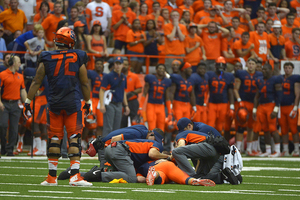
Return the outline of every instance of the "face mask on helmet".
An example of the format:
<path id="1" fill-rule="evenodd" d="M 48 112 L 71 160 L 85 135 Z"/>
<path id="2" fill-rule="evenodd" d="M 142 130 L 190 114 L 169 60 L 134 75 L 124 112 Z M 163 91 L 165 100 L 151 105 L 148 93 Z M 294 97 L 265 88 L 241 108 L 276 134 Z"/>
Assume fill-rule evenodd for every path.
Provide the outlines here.
<path id="1" fill-rule="evenodd" d="M 224 71 L 226 68 L 226 64 L 222 63 L 216 63 L 215 66 L 217 71 Z"/>

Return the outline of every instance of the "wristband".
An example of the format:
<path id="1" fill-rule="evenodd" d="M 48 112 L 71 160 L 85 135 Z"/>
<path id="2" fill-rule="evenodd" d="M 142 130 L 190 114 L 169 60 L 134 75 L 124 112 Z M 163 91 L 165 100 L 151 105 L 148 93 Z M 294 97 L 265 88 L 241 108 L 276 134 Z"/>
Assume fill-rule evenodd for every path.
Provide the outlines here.
<path id="1" fill-rule="evenodd" d="M 298 106 L 294 106 L 293 110 L 296 111 L 298 110 Z"/>
<path id="2" fill-rule="evenodd" d="M 238 98 L 237 101 L 240 102 L 241 102 L 241 98 Z"/>
<path id="3" fill-rule="evenodd" d="M 257 112 L 257 108 L 253 108 L 253 111 L 251 111 L 255 114 Z"/>
<path id="4" fill-rule="evenodd" d="M 273 110 L 273 112 L 274 112 L 278 113 L 279 109 L 278 105 L 277 107 L 276 105 Z"/>
<path id="5" fill-rule="evenodd" d="M 230 109 L 233 110 L 234 110 L 234 104 L 230 104 Z"/>
<path id="6" fill-rule="evenodd" d="M 27 98 L 26 99 L 24 103 L 30 104 L 31 102 L 31 100 Z"/>

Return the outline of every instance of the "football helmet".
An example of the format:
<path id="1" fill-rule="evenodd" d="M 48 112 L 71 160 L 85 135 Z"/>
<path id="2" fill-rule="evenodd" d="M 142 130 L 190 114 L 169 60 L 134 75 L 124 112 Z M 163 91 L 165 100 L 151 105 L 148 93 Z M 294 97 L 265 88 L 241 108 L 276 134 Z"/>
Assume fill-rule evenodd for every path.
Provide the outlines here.
<path id="1" fill-rule="evenodd" d="M 220 71 L 224 71 L 226 68 L 227 67 L 225 58 L 221 56 L 219 57 L 215 60 L 215 64 L 216 70 Z"/>
<path id="2" fill-rule="evenodd" d="M 170 133 L 176 130 L 177 124 L 177 122 L 173 114 L 172 113 L 172 117 L 170 121 L 167 116 L 165 119 L 165 128 L 166 132 L 169 132 Z"/>
<path id="3" fill-rule="evenodd" d="M 91 115 L 86 116 L 85 120 L 86 122 L 85 124 L 88 129 L 91 130 L 96 129 L 97 127 L 97 123 L 96 116 L 93 114 L 89 114 Z"/>
<path id="4" fill-rule="evenodd" d="M 242 107 L 238 108 L 238 109 L 236 113 L 236 118 L 239 123 L 239 124 L 243 125 L 244 124 L 248 121 L 249 117 L 249 113 L 247 109 L 245 107 Z"/>
<path id="5" fill-rule="evenodd" d="M 25 119 L 25 127 L 29 130 L 31 130 L 32 119 L 31 115 L 30 117 L 27 118 L 29 119 Z"/>
<path id="6" fill-rule="evenodd" d="M 132 120 L 132 125 L 144 125 L 144 119 L 142 115 L 139 114 L 135 116 Z"/>
<path id="7" fill-rule="evenodd" d="M 75 46 L 76 38 L 75 32 L 70 28 L 66 27 L 61 27 L 56 33 L 54 41 L 56 45 L 62 47 L 66 47 L 70 49 L 74 47 Z"/>

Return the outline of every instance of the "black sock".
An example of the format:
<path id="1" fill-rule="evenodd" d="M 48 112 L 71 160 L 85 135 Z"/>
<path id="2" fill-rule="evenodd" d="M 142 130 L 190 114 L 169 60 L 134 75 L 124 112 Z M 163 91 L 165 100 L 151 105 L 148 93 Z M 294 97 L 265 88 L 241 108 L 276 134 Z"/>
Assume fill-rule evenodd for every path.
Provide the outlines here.
<path id="1" fill-rule="evenodd" d="M 57 173 L 57 170 L 49 170 L 49 175 L 53 177 L 56 177 Z"/>

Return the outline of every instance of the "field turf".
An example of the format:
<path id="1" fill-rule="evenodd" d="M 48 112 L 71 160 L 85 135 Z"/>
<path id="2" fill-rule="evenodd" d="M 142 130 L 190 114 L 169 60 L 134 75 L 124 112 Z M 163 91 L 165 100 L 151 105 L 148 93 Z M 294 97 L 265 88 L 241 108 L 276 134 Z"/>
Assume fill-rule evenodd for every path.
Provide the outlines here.
<path id="1" fill-rule="evenodd" d="M 35 157 L 32 159 L 27 156 L 8 157 L 4 156 L 0 159 L 0 200 L 29 199 L 82 199 L 84 200 L 89 199 L 93 200 L 98 199 L 121 199 L 162 200 L 189 199 L 220 200 L 232 200 L 236 199 L 249 200 L 253 199 L 257 200 L 261 199 L 284 200 L 300 199 L 300 158 L 257 158 L 243 157 L 244 161 L 244 167 L 242 173 L 244 182 L 240 185 L 229 185 L 225 184 L 212 187 L 194 186 L 171 184 L 148 186 L 145 184 L 127 184 L 93 183 L 93 187 L 73 187 L 68 185 L 68 180 L 59 181 L 57 186 L 41 186 L 40 184 L 45 178 L 48 172 L 47 168 L 48 166 L 46 157 Z M 84 155 L 81 164 L 81 171 L 87 171 L 95 165 L 99 165 L 99 162 Z M 58 168 L 58 174 L 69 166 L 69 160 L 60 158 Z"/>

